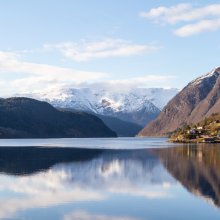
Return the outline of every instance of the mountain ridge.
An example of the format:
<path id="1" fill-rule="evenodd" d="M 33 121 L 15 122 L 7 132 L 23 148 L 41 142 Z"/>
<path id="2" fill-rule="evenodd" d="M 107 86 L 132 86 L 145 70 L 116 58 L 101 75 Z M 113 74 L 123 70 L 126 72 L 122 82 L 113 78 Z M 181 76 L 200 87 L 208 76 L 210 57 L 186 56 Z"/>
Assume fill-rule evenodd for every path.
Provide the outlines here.
<path id="1" fill-rule="evenodd" d="M 0 138 L 58 138 L 89 137 L 116 137 L 116 133 L 111 130 L 104 124 L 102 120 L 95 116 L 85 113 L 76 112 L 60 111 L 56 109 L 49 104 L 45 102 L 23 97 L 12 97 L 14 98 L 2 99 L 0 101 Z"/>
<path id="2" fill-rule="evenodd" d="M 172 99 L 168 103 L 164 108 L 158 117 L 153 121 L 148 124 L 137 136 L 162 136 L 177 129 L 178 128 L 186 124 L 196 123 L 202 120 L 204 117 L 209 116 L 213 113 L 216 113 L 220 111 L 220 67 L 217 67 L 210 72 L 192 81 L 186 86 Z"/>
<path id="3" fill-rule="evenodd" d="M 99 115 L 109 116 L 117 118 L 121 120 L 126 121 L 144 126 L 150 121 L 156 118 L 166 103 L 177 93 L 177 89 L 170 89 L 156 88 L 146 89 L 142 88 L 128 89 L 123 89 L 118 88 L 116 89 L 100 87 L 90 88 L 91 87 L 79 88 L 70 88 L 62 87 L 49 90 L 48 91 L 39 93 L 21 94 L 28 97 L 34 98 L 48 102 L 57 108 L 62 108 L 75 110 L 82 111 Z"/>

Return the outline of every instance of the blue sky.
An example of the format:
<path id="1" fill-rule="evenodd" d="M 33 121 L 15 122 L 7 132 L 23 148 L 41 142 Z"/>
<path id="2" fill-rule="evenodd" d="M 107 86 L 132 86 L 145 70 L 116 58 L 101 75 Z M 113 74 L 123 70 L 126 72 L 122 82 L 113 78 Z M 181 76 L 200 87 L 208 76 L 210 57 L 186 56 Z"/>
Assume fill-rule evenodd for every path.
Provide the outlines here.
<path id="1" fill-rule="evenodd" d="M 220 48 L 219 38 L 220 34 L 220 3 L 216 1 L 179 1 L 173 0 L 169 1 L 123 0 L 61 0 L 21 0 L 17 1 L 11 0 L 4 1 L 0 0 L 0 26 L 1 30 L 0 39 L 0 91 L 2 95 L 24 92 L 31 92 L 44 89 L 44 88 L 69 84 L 77 86 L 82 84 L 107 81 L 114 84 L 147 87 L 174 87 L 181 88 L 194 78 L 211 70 L 220 65 L 220 60 L 219 56 Z"/>

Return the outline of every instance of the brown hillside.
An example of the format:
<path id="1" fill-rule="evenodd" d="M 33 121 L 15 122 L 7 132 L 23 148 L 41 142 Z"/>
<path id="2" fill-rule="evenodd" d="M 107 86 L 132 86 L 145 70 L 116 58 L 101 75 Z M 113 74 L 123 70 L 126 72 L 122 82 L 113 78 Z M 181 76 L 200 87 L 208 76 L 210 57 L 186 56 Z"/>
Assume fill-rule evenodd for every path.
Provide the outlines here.
<path id="1" fill-rule="evenodd" d="M 139 134 L 139 136 L 160 136 L 173 131 L 178 128 L 186 124 L 196 123 L 200 121 L 205 117 L 207 117 L 214 113 L 220 112 L 220 67 L 215 69 L 209 73 L 196 79 L 191 82 L 170 101 L 160 114 L 157 119 L 148 124 Z"/>

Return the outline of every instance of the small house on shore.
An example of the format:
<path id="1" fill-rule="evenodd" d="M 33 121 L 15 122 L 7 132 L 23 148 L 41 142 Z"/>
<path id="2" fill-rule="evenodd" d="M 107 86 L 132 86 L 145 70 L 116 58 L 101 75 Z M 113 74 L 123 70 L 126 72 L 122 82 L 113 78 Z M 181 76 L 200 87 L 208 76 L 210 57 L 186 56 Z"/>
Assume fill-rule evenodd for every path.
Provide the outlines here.
<path id="1" fill-rule="evenodd" d="M 205 143 L 214 143 L 215 142 L 215 138 L 211 137 L 205 137 L 203 141 Z"/>

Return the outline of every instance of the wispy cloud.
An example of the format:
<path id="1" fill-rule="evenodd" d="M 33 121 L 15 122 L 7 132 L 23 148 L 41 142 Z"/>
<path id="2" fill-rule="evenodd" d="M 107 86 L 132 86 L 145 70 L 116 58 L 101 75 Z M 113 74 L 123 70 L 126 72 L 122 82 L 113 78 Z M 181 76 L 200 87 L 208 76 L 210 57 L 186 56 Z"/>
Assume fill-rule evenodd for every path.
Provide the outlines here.
<path id="1" fill-rule="evenodd" d="M 143 87 L 147 88 L 152 87 L 158 87 L 158 83 L 162 88 L 170 87 L 170 81 L 176 77 L 172 75 L 163 75 L 157 74 L 153 75 L 149 74 L 144 75 L 139 77 L 133 77 L 125 79 L 118 80 L 114 80 L 102 81 L 102 83 L 97 83 L 87 84 L 87 86 L 94 87 L 102 87 L 112 89 L 117 91 L 118 90 L 129 90 L 134 88 Z M 81 84 L 84 85 L 84 84 L 85 83 Z"/>
<path id="2" fill-rule="evenodd" d="M 82 71 L 74 69 L 40 63 L 28 62 L 24 60 L 21 53 L 0 51 L 0 74 L 5 75 L 3 76 L 0 75 L 0 90 L 1 96 L 5 96 L 24 93 L 38 92 L 44 90 L 50 90 L 50 88 L 72 86 L 72 87 L 93 86 L 97 84 L 107 87 L 113 88 L 121 88 L 128 89 L 136 87 L 157 87 L 159 82 L 160 87 L 169 87 L 170 81 L 175 76 L 167 75 L 162 75 L 158 74 L 154 75 L 150 74 L 146 74 L 139 77 L 135 77 L 126 79 L 118 80 L 110 80 L 110 73 L 87 71 Z M 7 74 L 8 77 L 3 77 Z M 16 77 L 13 75 L 16 74 Z"/>
<path id="3" fill-rule="evenodd" d="M 15 73 L 26 73 L 31 74 L 37 76 L 42 76 L 46 77 L 48 76 L 63 80 L 68 80 L 71 78 L 76 81 L 84 81 L 85 79 L 90 80 L 94 80 L 103 77 L 107 76 L 106 75 L 105 73 L 95 72 L 89 72 L 77 70 L 69 68 L 67 68 L 51 65 L 39 63 L 27 62 L 22 60 L 19 55 L 12 52 L 6 52 L 0 51 L 0 72 Z"/>
<path id="4" fill-rule="evenodd" d="M 118 39 L 107 38 L 100 41 L 92 41 L 82 40 L 79 42 L 67 42 L 56 44 L 48 44 L 44 45 L 45 50 L 46 49 L 59 50 L 65 57 L 75 61 L 77 62 L 88 61 L 94 59 L 101 58 L 116 57 L 120 57 L 136 55 L 147 53 L 160 49 L 158 47 L 151 45 L 139 44 L 135 44 L 129 41 Z"/>
<path id="5" fill-rule="evenodd" d="M 174 76 L 170 75 L 144 75 L 144 76 L 129 78 L 131 79 L 118 80 L 110 81 L 111 83 L 128 84 L 141 85 L 146 85 L 148 83 L 152 83 L 156 82 L 157 83 L 162 82 L 166 82 L 170 80 L 171 79 L 175 78 Z"/>
<path id="6" fill-rule="evenodd" d="M 220 29 L 220 4 L 214 4 L 208 5 L 201 7 L 197 7 L 192 4 L 186 3 L 182 3 L 169 7 L 165 7 L 161 6 L 156 8 L 152 8 L 149 12 L 140 12 L 140 16 L 154 21 L 155 22 L 161 24 L 165 24 L 176 25 L 180 24 L 181 25 L 174 30 L 175 34 L 181 37 L 185 37 L 197 34 L 208 31 L 214 31 Z"/>
<path id="7" fill-rule="evenodd" d="M 192 8 L 191 4 L 186 4 L 182 3 L 184 4 L 180 4 L 173 6 L 169 7 L 165 7 L 161 6 L 156 8 L 152 8 L 150 11 L 146 12 L 141 12 L 140 15 L 142 17 L 147 18 L 159 23 L 165 23 L 174 24 L 180 21 L 186 20 L 190 19 L 188 18 L 190 17 L 185 15 L 188 14 L 189 10 L 192 10 Z"/>
<path id="8" fill-rule="evenodd" d="M 171 88 L 170 85 L 170 81 L 176 77 L 172 75 L 144 75 L 140 77 L 132 77 L 127 79 L 115 80 L 104 80 L 97 82 L 90 82 L 86 81 L 81 83 L 55 84 L 52 85 L 54 86 L 49 87 L 45 87 L 45 89 L 41 90 L 40 95 L 42 91 L 44 95 L 45 94 L 49 94 L 45 96 L 49 99 L 53 93 L 54 97 L 59 97 L 59 91 L 62 91 L 63 89 L 74 88 L 89 88 L 93 90 L 104 90 L 122 92 L 128 92 L 134 89 L 139 88 L 158 88 L 158 84 L 160 88 Z M 20 82 L 15 86 L 16 88 Z M 39 93 L 37 90 L 37 94 Z M 22 95 L 25 95 L 25 91 L 24 94 Z M 33 89 L 33 84 L 32 87 Z"/>
<path id="9" fill-rule="evenodd" d="M 86 220 L 139 220 L 136 218 L 134 218 L 122 216 L 118 217 L 119 216 L 112 216 L 102 215 L 94 214 L 84 211 L 76 211 L 66 215 L 63 219 L 64 220 L 81 220 L 79 219 Z"/>
<path id="10" fill-rule="evenodd" d="M 219 19 L 213 20 L 203 20 L 199 22 L 192 24 L 184 25 L 184 26 L 179 28 L 174 31 L 175 34 L 182 37 L 185 37 L 198 34 L 204 32 L 210 31 L 214 31 L 220 29 L 220 17 Z"/>
<path id="11" fill-rule="evenodd" d="M 9 93 L 13 90 L 19 92 L 25 92 L 36 89 L 41 89 L 46 87 L 52 84 L 54 85 L 59 84 L 64 84 L 74 82 L 75 84 L 80 83 L 87 81 L 97 81 L 102 80 L 108 77 L 107 73 L 88 71 L 82 71 L 74 69 L 45 64 L 40 63 L 28 62 L 24 61 L 21 56 L 17 53 L 11 52 L 0 51 L 0 73 L 4 74 L 11 75 L 13 80 L 8 81 L 5 79 L 0 77 L 0 84 L 5 85 L 0 89 L 1 95 L 5 93 Z M 21 77 L 17 79 L 13 77 L 14 73 L 20 74 Z M 22 74 L 25 74 L 25 76 L 22 77 Z"/>

